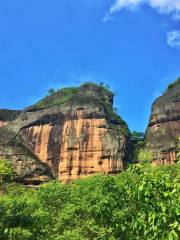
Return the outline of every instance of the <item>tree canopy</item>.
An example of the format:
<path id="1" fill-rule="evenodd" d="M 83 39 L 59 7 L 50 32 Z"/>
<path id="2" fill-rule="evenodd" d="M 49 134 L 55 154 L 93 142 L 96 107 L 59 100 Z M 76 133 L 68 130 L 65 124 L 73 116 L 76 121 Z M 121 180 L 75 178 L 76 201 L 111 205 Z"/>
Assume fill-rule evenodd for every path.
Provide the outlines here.
<path id="1" fill-rule="evenodd" d="M 111 176 L 99 175 L 67 184 L 54 181 L 43 185 L 37 190 L 28 189 L 22 186 L 14 184 L 9 185 L 6 193 L 0 196 L 0 240 L 87 240 L 128 240 L 132 239 L 139 240 L 175 240 L 180 239 L 180 165 L 162 166 L 154 168 L 148 165 L 133 164 L 127 170 L 115 176 Z"/>

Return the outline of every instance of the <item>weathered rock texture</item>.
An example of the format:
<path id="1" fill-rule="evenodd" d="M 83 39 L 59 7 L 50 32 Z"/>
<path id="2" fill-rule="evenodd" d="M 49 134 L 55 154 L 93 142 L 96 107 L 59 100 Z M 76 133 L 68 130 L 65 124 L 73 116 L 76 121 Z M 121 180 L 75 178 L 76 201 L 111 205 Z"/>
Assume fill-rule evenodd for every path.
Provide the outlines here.
<path id="1" fill-rule="evenodd" d="M 167 164 L 175 162 L 177 154 L 178 148 L 178 140 L 180 136 L 180 79 L 173 84 L 171 84 L 165 93 L 155 101 L 152 107 L 152 112 L 149 123 L 146 133 L 146 147 L 152 150 L 154 155 L 153 164 Z"/>
<path id="2" fill-rule="evenodd" d="M 69 88 L 60 90 L 45 98 L 36 104 L 25 109 L 16 119 L 0 129 L 0 141 L 1 149 L 0 156 L 6 155 L 13 160 L 15 170 L 18 179 L 23 179 L 35 181 L 46 180 L 54 178 L 64 181 L 68 181 L 101 172 L 104 173 L 113 173 L 123 170 L 124 164 L 128 158 L 129 146 L 129 131 L 127 125 L 118 115 L 113 112 L 113 94 L 108 90 L 103 87 L 92 84 L 85 84 L 78 88 Z M 25 148 L 25 153 L 21 150 Z"/>
<path id="3" fill-rule="evenodd" d="M 8 122 L 12 121 L 19 115 L 21 111 L 15 110 L 0 109 L 0 127 L 1 127 L 5 126 Z"/>
<path id="4" fill-rule="evenodd" d="M 2 127 L 6 125 L 8 123 L 4 121 L 0 121 L 0 127 Z"/>

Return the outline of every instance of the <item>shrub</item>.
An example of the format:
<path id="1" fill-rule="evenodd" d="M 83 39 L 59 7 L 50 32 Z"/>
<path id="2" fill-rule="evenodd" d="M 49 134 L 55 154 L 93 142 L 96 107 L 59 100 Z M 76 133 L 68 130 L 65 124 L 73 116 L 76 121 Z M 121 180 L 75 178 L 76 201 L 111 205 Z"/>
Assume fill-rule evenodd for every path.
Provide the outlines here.
<path id="1" fill-rule="evenodd" d="M 39 190 L 24 189 L 17 187 L 17 191 L 12 190 L 6 195 L 0 196 L 0 239 L 5 240 L 66 240 L 64 239 L 73 240 L 128 240 L 132 239 L 137 240 L 175 240 L 180 238 L 180 224 L 179 220 L 180 214 L 180 165 L 152 167 L 145 167 L 144 165 L 137 164 L 129 166 L 128 170 L 116 176 L 111 176 L 99 175 L 85 179 L 76 181 L 70 184 L 65 184 L 57 182 L 52 182 L 42 185 Z"/>
<path id="2" fill-rule="evenodd" d="M 177 80 L 172 83 L 168 85 L 167 91 L 170 90 L 175 86 L 180 84 L 180 77 L 178 78 L 177 79 Z"/>
<path id="3" fill-rule="evenodd" d="M 153 159 L 153 152 L 150 150 L 143 148 L 139 150 L 138 154 L 137 158 L 138 156 L 138 159 L 139 163 L 143 164 L 150 163 L 151 163 L 151 162 Z"/>
<path id="4" fill-rule="evenodd" d="M 2 159 L 0 159 L 0 185 L 1 185 L 5 182 L 12 180 L 13 175 L 13 171 L 12 166 L 9 161 Z"/>

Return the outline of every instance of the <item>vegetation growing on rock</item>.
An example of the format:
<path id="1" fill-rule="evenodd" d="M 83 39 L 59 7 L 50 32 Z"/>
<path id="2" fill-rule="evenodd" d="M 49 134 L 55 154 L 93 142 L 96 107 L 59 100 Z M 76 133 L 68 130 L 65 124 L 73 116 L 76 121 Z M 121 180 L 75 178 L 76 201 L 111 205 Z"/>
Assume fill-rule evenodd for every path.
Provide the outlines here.
<path id="1" fill-rule="evenodd" d="M 167 91 L 171 90 L 173 88 L 178 85 L 180 85 L 180 77 L 178 78 L 177 79 L 177 80 L 172 83 L 168 85 Z"/>
<path id="2" fill-rule="evenodd" d="M 97 84 L 91 82 L 87 82 L 78 87 L 72 87 L 64 88 L 59 90 L 49 89 L 48 94 L 47 96 L 31 107 L 36 108 L 40 108 L 49 107 L 55 105 L 62 105 L 69 101 L 74 97 L 76 98 L 74 100 L 79 97 L 79 94 L 78 94 L 82 87 L 84 90 L 92 87 L 93 87 L 99 90 L 101 94 L 101 95 L 112 94 L 112 93 L 103 83 Z M 97 94 L 97 99 L 99 98 L 99 94 Z M 99 100 L 101 100 L 100 98 Z M 82 100 L 83 102 L 83 99 Z"/>
<path id="3" fill-rule="evenodd" d="M 70 100 L 72 96 L 73 96 L 77 93 L 78 89 L 76 88 L 65 88 L 58 91 L 53 91 L 48 92 L 51 93 L 34 105 L 31 107 L 36 108 L 42 108 L 49 107 L 55 105 L 61 105 L 65 103 Z"/>

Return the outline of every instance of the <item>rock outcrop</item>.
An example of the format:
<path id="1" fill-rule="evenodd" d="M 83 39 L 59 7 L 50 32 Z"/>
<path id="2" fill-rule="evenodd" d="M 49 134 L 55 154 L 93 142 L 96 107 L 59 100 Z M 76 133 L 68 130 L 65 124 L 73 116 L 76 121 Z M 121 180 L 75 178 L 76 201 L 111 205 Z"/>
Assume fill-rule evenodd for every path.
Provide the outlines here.
<path id="1" fill-rule="evenodd" d="M 17 116 L 22 112 L 18 110 L 10 110 L 4 109 L 0 109 L 0 127 L 1 127 L 5 126 L 8 122 L 13 121 L 16 117 L 17 119 Z"/>
<path id="2" fill-rule="evenodd" d="M 180 136 L 180 78 L 176 82 L 170 85 L 165 93 L 155 101 L 152 107 L 152 112 L 149 123 L 146 133 L 146 137 L 145 139 L 146 143 L 146 147 L 152 150 L 154 156 L 153 159 L 153 164 L 167 164 L 175 162 L 177 154 L 178 148 L 178 140 Z"/>
<path id="3" fill-rule="evenodd" d="M 93 84 L 85 84 L 78 88 L 66 88 L 52 93 L 36 104 L 23 110 L 17 118 L 0 129 L 0 156 L 6 157 L 12 159 L 17 178 L 31 182 L 48 180 L 53 178 L 67 182 L 78 178 L 82 178 L 88 175 L 98 173 L 114 173 L 123 170 L 125 162 L 128 158 L 129 148 L 129 139 L 130 133 L 127 125 L 113 110 L 113 99 L 114 95 L 108 90 L 105 87 Z"/>

